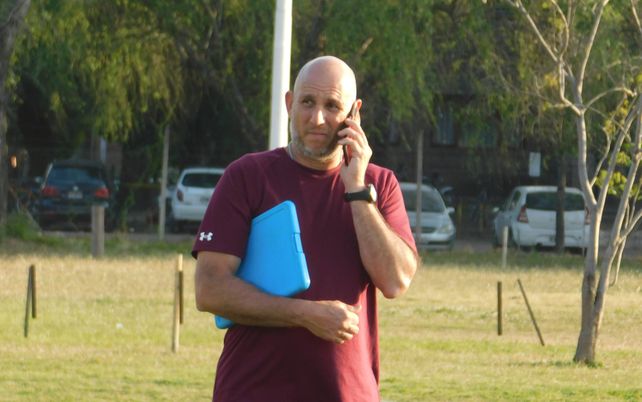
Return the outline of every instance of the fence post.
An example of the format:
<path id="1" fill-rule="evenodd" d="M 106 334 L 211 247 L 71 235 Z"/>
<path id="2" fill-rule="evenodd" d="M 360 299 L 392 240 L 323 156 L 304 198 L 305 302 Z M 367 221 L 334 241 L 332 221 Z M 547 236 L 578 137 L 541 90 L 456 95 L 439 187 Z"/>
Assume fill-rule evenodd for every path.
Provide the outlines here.
<path id="1" fill-rule="evenodd" d="M 101 205 L 92 205 L 91 210 L 91 220 L 92 236 L 91 251 L 93 257 L 99 257 L 104 255 L 104 248 L 105 232 L 104 223 L 105 207 Z"/>
<path id="2" fill-rule="evenodd" d="M 174 295 L 173 322 L 172 345 L 172 352 L 176 353 L 179 348 L 180 329 L 181 317 L 181 308 L 182 304 L 181 300 L 182 296 L 182 254 L 178 255 L 175 274 Z"/>
<path id="3" fill-rule="evenodd" d="M 183 255 L 179 254 L 177 259 L 178 281 L 179 282 L 178 286 L 179 294 L 179 308 L 180 324 L 183 324 L 184 320 L 184 285 L 183 262 Z"/>

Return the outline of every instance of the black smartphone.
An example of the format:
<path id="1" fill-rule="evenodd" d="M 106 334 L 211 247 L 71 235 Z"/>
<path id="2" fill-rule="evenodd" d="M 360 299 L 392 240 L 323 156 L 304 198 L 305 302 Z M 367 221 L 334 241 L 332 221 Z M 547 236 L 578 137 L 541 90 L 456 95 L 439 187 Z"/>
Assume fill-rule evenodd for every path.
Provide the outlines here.
<path id="1" fill-rule="evenodd" d="M 344 162 L 346 166 L 350 164 L 349 163 L 351 158 L 351 152 L 348 146 L 347 145 L 343 145 L 342 147 L 343 151 L 343 156 Z M 352 106 L 346 118 L 354 118 L 356 114 L 357 110 L 357 105 L 356 100 L 352 105 Z M 344 123 L 343 122 L 340 126 L 339 131 L 347 127 L 348 126 Z"/>

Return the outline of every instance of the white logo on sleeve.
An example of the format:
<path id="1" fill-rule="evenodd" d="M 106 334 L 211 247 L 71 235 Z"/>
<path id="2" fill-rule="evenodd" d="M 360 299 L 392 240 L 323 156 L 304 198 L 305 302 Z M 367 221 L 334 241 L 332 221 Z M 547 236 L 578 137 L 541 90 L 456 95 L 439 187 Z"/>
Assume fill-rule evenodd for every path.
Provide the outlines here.
<path id="1" fill-rule="evenodd" d="M 210 241 L 212 240 L 213 234 L 212 232 L 204 233 L 206 232 L 202 232 L 201 231 L 199 240 L 202 241 Z"/>

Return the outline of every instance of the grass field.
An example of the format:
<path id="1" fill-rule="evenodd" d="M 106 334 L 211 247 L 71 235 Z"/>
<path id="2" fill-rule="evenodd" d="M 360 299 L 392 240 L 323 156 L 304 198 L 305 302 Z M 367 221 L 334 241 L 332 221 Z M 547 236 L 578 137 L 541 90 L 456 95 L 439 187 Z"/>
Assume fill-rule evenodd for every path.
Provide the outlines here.
<path id="1" fill-rule="evenodd" d="M 610 289 L 598 350 L 598 364 L 592 368 L 571 363 L 579 328 L 581 257 L 546 254 L 510 253 L 508 270 L 498 269 L 499 251 L 480 254 L 462 253 L 437 253 L 427 256 L 409 292 L 401 299 L 389 301 L 380 296 L 381 392 L 384 401 L 642 401 L 642 261 L 630 260 L 624 265 L 618 286 Z M 95 261 L 79 252 L 30 254 L 26 251 L 0 254 L 0 401 L 209 401 L 223 333 L 214 328 L 210 316 L 196 311 L 193 304 L 193 260 L 185 255 L 186 299 L 185 317 L 178 354 L 170 351 L 175 254 L 168 253 L 133 253 L 134 257 L 112 256 Z M 30 322 L 30 337 L 23 338 L 27 269 L 31 263 L 37 266 L 38 318 Z M 540 347 L 515 279 L 521 278 L 547 345 Z M 504 282 L 504 335 L 496 334 L 496 281 Z"/>

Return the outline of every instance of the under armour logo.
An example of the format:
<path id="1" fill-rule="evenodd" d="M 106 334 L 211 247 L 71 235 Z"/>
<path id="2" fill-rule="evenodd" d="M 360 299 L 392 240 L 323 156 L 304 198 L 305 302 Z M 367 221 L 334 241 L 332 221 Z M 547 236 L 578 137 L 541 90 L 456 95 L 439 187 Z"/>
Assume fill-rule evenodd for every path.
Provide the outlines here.
<path id="1" fill-rule="evenodd" d="M 200 241 L 205 241 L 203 240 L 211 241 L 213 236 L 213 234 L 212 232 L 204 233 L 206 232 L 201 232 L 200 235 Z"/>

